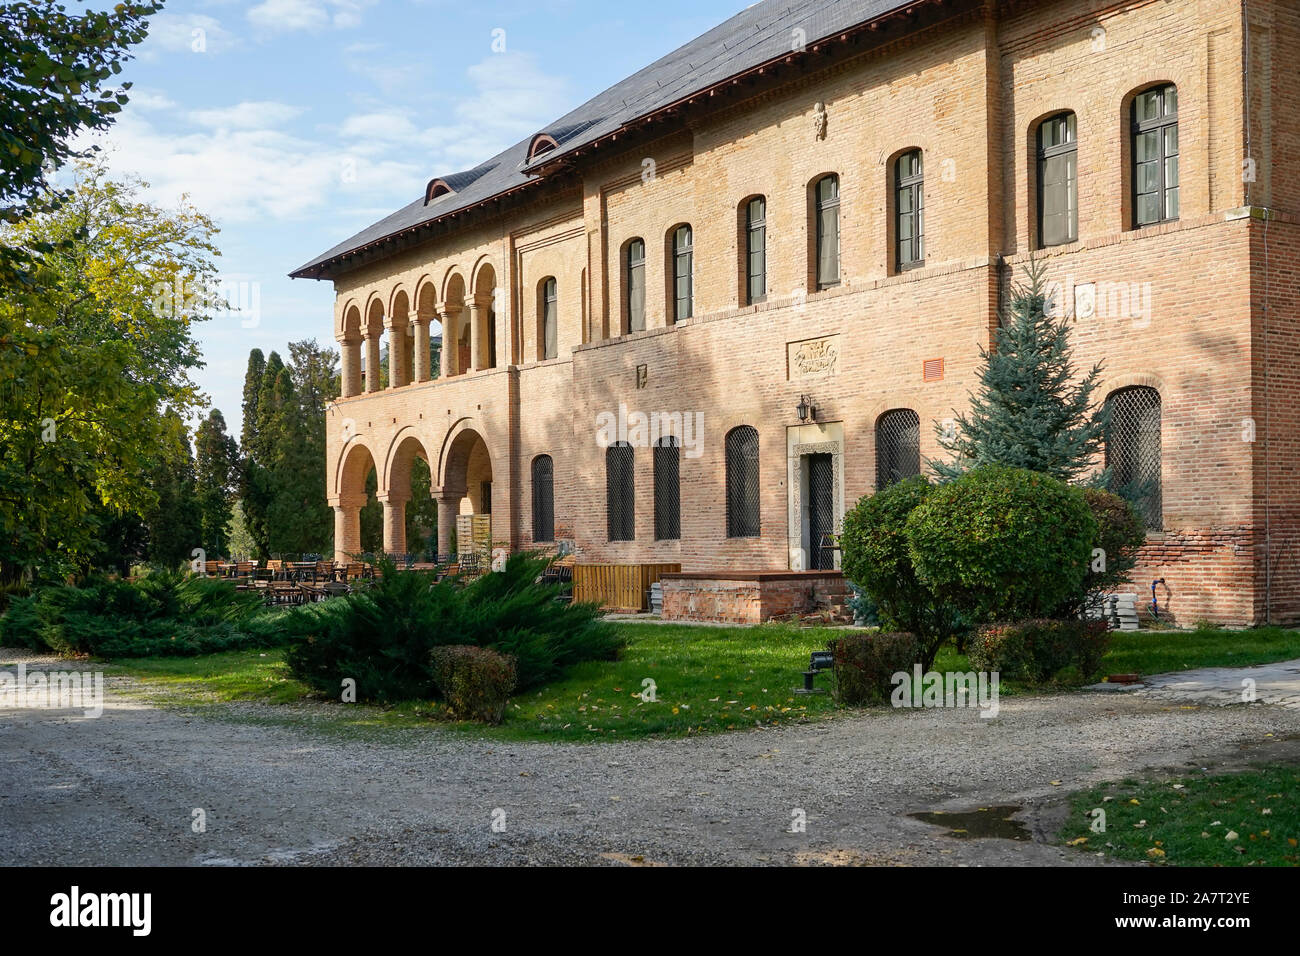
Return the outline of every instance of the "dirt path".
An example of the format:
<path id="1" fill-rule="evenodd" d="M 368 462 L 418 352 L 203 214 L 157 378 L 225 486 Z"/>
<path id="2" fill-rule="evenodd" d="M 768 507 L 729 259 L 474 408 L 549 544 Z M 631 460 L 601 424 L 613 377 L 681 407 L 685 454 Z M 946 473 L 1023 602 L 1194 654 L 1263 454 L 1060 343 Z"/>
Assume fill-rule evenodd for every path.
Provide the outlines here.
<path id="1" fill-rule="evenodd" d="M 316 730 L 309 708 L 220 705 L 197 712 L 149 705 L 129 678 L 111 678 L 103 716 L 88 719 L 80 711 L 6 708 L 0 717 L 0 864 L 347 864 L 709 863 L 1090 864 L 1106 860 L 1040 842 L 1060 819 L 1067 791 L 1153 767 L 1184 770 L 1297 754 L 1300 709 L 1269 704 L 1204 706 L 1141 693 L 1079 694 L 1002 700 L 1000 717 L 987 721 L 971 710 L 880 711 L 822 723 L 691 739 L 574 745 L 494 742 L 432 728 L 364 739 Z M 926 810 L 964 810 L 997 804 L 1020 805 L 1034 841 L 957 839 L 906 814 Z M 806 833 L 789 833 L 796 809 L 806 814 Z M 16 653 L 0 650 L 0 669 L 13 671 Z M 27 658 L 27 667 L 66 668 L 68 664 Z M 206 832 L 193 832 L 194 810 L 206 816 Z"/>

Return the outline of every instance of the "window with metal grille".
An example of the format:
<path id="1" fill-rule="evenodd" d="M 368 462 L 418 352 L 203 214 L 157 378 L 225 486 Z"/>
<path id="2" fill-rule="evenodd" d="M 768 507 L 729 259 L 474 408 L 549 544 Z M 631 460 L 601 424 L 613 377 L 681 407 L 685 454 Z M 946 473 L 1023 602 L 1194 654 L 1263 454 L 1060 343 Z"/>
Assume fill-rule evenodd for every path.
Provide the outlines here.
<path id="1" fill-rule="evenodd" d="M 728 537 L 756 537 L 760 536 L 759 467 L 759 439 L 757 431 L 752 426 L 740 426 L 727 433 L 725 440 L 726 474 L 726 512 Z"/>
<path id="2" fill-rule="evenodd" d="M 1142 92 L 1134 99 L 1132 110 L 1133 204 L 1135 225 L 1140 226 L 1177 219 L 1179 215 L 1179 152 L 1177 88 L 1173 85 L 1166 85 Z"/>
<path id="3" fill-rule="evenodd" d="M 627 246 L 627 261 L 626 268 L 628 327 L 629 332 L 645 330 L 645 246 L 643 239 L 637 238 L 630 241 Z"/>
<path id="4" fill-rule="evenodd" d="M 1105 459 L 1109 474 L 1109 490 L 1130 501 L 1142 516 L 1148 529 L 1159 530 L 1162 526 L 1161 417 L 1161 398 L 1158 391 L 1149 387 L 1135 386 L 1116 391 L 1106 399 L 1111 414 L 1105 444 Z"/>
<path id="5" fill-rule="evenodd" d="M 881 490 L 897 482 L 921 473 L 920 450 L 920 422 L 918 414 L 913 409 L 895 409 L 886 412 L 879 417 L 876 426 L 876 491 Z"/>
<path id="6" fill-rule="evenodd" d="M 1051 117 L 1041 123 L 1038 130 L 1037 166 L 1038 170 L 1038 218 L 1040 245 L 1044 247 L 1071 242 L 1077 240 L 1077 160 L 1076 115 L 1071 112 Z"/>
<path id="7" fill-rule="evenodd" d="M 680 470 L 681 448 L 675 436 L 664 436 L 657 441 L 653 451 L 654 482 L 655 540 L 680 540 Z"/>
<path id="8" fill-rule="evenodd" d="M 895 197 L 896 267 L 900 271 L 922 265 L 924 260 L 924 210 L 922 152 L 918 149 L 903 154 L 897 160 L 895 170 Z"/>
<path id="9" fill-rule="evenodd" d="M 766 292 L 766 206 L 765 197 L 755 197 L 746 204 L 746 287 L 747 303 L 752 304 L 765 300 Z"/>
<path id="10" fill-rule="evenodd" d="M 613 541 L 634 541 L 635 505 L 634 450 L 628 442 L 616 442 L 606 448 L 607 512 L 608 540 Z"/>
<path id="11" fill-rule="evenodd" d="M 831 174 L 818 181 L 815 188 L 816 242 L 816 283 L 819 290 L 838 285 L 840 280 L 840 208 L 838 176 Z"/>
<path id="12" fill-rule="evenodd" d="M 554 504 L 553 459 L 548 455 L 539 455 L 532 461 L 532 518 L 533 538 L 534 542 L 549 542 L 554 540 Z"/>
<path id="13" fill-rule="evenodd" d="M 693 313 L 693 257 L 692 230 L 688 224 L 676 228 L 673 233 L 672 248 L 674 295 L 674 321 L 680 321 L 690 318 Z"/>
<path id="14" fill-rule="evenodd" d="M 540 357 L 545 360 L 557 357 L 558 353 L 558 306 L 557 281 L 553 276 L 544 280 L 542 286 L 542 353 Z"/>

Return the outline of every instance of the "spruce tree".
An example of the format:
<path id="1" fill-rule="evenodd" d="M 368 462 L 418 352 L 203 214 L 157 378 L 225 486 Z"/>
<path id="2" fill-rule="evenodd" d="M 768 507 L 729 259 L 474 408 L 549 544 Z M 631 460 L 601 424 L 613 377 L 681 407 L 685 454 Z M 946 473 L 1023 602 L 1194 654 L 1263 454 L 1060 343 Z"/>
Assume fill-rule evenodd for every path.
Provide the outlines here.
<path id="1" fill-rule="evenodd" d="M 996 331 L 993 350 L 982 350 L 978 393 L 971 395 L 970 412 L 955 415 L 955 429 L 937 425 L 939 445 L 954 456 L 950 462 L 929 461 L 929 466 L 941 480 L 950 480 L 975 467 L 995 463 L 1035 470 L 1068 482 L 1079 481 L 1101 449 L 1108 416 L 1107 409 L 1092 402 L 1102 369 L 1100 362 L 1079 380 L 1071 353 L 1068 319 L 1057 320 L 1048 315 L 1043 265 L 1031 262 L 1025 271 L 1029 284 L 1012 286 L 1009 304 Z"/>

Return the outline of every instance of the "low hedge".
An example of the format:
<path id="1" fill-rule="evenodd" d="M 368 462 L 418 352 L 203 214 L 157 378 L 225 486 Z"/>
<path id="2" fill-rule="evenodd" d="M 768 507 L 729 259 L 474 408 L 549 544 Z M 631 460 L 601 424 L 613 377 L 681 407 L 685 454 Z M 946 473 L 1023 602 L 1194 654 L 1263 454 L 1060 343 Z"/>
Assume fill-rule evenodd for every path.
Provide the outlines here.
<path id="1" fill-rule="evenodd" d="M 433 648 L 429 655 L 434 684 L 455 717 L 491 724 L 501 724 L 511 694 L 518 682 L 515 658 L 475 645 L 447 645 Z"/>
<path id="2" fill-rule="evenodd" d="M 915 635 L 905 632 L 865 632 L 848 634 L 829 641 L 829 646 L 834 656 L 834 697 L 840 703 L 853 706 L 876 704 L 888 701 L 893 687 L 891 678 L 898 672 L 911 672 L 915 663 L 920 661 L 920 643 Z"/>
<path id="3" fill-rule="evenodd" d="M 1054 679 L 1085 680 L 1100 672 L 1103 658 L 1110 643 L 1110 631 L 1104 621 L 1031 619 L 1017 622 L 987 625 L 976 633 L 969 643 L 968 656 L 973 669 L 981 671 L 998 671 L 1001 677 L 1033 683 L 1044 683 Z"/>

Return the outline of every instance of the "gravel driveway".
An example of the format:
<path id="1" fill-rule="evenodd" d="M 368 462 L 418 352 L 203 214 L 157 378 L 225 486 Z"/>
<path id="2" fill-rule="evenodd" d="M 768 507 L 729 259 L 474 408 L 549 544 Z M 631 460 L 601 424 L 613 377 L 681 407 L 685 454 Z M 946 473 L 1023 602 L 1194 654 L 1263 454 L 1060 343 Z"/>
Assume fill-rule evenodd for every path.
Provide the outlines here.
<path id="1" fill-rule="evenodd" d="M 981 719 L 975 710 L 882 710 L 811 724 L 685 739 L 580 745 L 496 742 L 436 728 L 355 736 L 314 727 L 311 706 L 216 705 L 195 711 L 149 705 L 129 678 L 113 677 L 101 718 L 87 718 L 78 710 L 0 709 L 0 864 L 598 864 L 843 863 L 1060 865 L 1105 863 L 1104 858 L 1040 842 L 1060 821 L 1068 791 L 1149 768 L 1191 769 L 1298 754 L 1300 710 L 1270 704 L 1203 706 L 1138 692 L 1006 698 L 997 719 Z M 914 811 L 974 809 L 995 804 L 1018 804 L 1034 840 L 962 839 L 906 815 Z M 67 663 L 23 656 L 28 668 L 67 668 Z M 0 649 L 0 668 L 12 670 L 22 653 Z M 806 832 L 790 832 L 795 809 L 806 814 Z M 194 832 L 195 810 L 203 810 L 207 829 Z"/>

